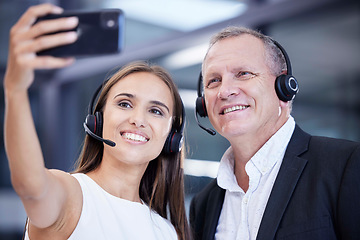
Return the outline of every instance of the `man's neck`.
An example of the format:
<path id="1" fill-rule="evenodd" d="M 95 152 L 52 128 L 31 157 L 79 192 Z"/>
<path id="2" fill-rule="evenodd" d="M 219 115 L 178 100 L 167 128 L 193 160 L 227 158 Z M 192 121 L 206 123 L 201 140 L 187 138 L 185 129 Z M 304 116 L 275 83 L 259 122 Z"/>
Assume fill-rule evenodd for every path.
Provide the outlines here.
<path id="1" fill-rule="evenodd" d="M 245 171 L 245 167 L 248 162 L 263 146 L 282 126 L 287 122 L 288 118 L 277 126 L 275 126 L 273 130 L 268 132 L 264 132 L 245 135 L 241 136 L 234 140 L 230 142 L 233 150 L 234 158 L 234 173 L 236 177 L 239 186 L 246 192 L 249 187 L 249 177 Z"/>

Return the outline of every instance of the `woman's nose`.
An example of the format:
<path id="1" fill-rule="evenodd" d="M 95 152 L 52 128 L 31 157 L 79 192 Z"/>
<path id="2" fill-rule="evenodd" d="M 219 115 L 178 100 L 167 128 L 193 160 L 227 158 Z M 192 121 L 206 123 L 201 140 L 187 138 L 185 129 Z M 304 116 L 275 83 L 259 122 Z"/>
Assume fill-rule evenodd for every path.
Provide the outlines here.
<path id="1" fill-rule="evenodd" d="M 138 127 L 145 127 L 147 124 L 146 113 L 142 110 L 138 109 L 134 109 L 131 116 L 129 120 L 131 124 L 132 124 Z"/>

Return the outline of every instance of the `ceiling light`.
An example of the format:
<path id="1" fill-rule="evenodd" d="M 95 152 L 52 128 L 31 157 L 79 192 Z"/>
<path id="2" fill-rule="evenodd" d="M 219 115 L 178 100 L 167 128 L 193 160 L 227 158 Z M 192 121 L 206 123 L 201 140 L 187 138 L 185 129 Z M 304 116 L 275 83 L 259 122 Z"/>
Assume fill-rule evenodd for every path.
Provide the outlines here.
<path id="1" fill-rule="evenodd" d="M 163 64 L 166 68 L 177 69 L 179 69 L 198 64 L 202 62 L 205 56 L 206 52 L 208 48 L 208 43 L 204 43 L 206 44 L 203 44 L 178 51 L 169 55 L 162 60 Z"/>
<path id="2" fill-rule="evenodd" d="M 104 2 L 103 7 L 108 8 L 120 8 L 125 12 L 125 16 L 134 19 L 156 25 L 180 31 L 191 31 L 241 15 L 246 9 L 246 4 L 237 1 L 221 0 L 152 0 L 151 1 L 147 0 L 109 0 Z"/>

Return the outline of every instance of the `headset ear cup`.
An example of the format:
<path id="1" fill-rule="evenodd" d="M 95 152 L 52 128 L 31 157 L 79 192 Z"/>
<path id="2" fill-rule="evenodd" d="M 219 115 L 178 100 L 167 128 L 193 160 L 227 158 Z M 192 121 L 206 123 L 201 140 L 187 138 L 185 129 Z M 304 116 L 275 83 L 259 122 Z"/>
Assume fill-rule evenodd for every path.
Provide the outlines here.
<path id="1" fill-rule="evenodd" d="M 285 74 L 278 76 L 275 81 L 275 90 L 279 99 L 282 101 L 286 102 L 291 100 L 294 99 L 295 96 L 298 91 L 298 84 L 296 79 L 291 75 L 283 75 Z"/>
<path id="2" fill-rule="evenodd" d="M 207 117 L 207 113 L 205 101 L 204 97 L 197 97 L 196 102 L 196 111 L 199 115 L 201 117 Z"/>
<path id="3" fill-rule="evenodd" d="M 181 123 L 179 127 L 174 127 L 174 125 L 173 125 L 169 134 L 168 135 L 164 144 L 163 151 L 164 152 L 168 154 L 173 153 L 177 153 L 181 151 L 183 143 L 183 134 L 185 123 L 186 118 L 185 117 L 185 110 L 183 102 L 181 101 L 182 110 L 181 111 Z"/>
<path id="4" fill-rule="evenodd" d="M 181 151 L 183 139 L 183 135 L 182 134 L 175 131 L 171 130 L 165 142 L 163 150 L 168 154 L 171 153 L 176 153 Z"/>
<path id="5" fill-rule="evenodd" d="M 103 123 L 103 117 L 101 112 L 95 112 L 96 124 L 95 132 L 94 133 L 99 136 L 102 137 Z"/>
<path id="6" fill-rule="evenodd" d="M 173 136 L 175 133 L 173 129 L 171 129 L 170 133 L 169 133 L 165 142 L 163 150 L 168 154 L 171 153 L 171 148 Z"/>
<path id="7" fill-rule="evenodd" d="M 95 115 L 89 114 L 86 116 L 85 123 L 90 130 L 94 133 L 95 133 L 96 127 L 96 120 Z"/>
<path id="8" fill-rule="evenodd" d="M 181 151 L 183 139 L 183 135 L 181 133 L 175 132 L 177 133 L 174 133 L 172 138 L 171 145 L 171 152 L 176 153 Z"/>

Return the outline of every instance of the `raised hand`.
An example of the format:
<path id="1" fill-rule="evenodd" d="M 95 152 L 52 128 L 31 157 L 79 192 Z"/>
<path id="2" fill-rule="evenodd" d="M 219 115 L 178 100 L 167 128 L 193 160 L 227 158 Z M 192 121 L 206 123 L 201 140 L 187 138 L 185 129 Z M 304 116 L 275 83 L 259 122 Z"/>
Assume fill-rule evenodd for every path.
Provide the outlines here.
<path id="1" fill-rule="evenodd" d="M 51 4 L 40 4 L 42 5 L 33 6 L 28 9 L 11 29 L 10 34 L 8 62 L 4 81 L 5 91 L 27 90 L 34 80 L 34 69 L 52 69 L 65 67 L 73 63 L 74 59 L 70 58 L 58 58 L 50 56 L 37 56 L 36 52 L 50 48 L 75 42 L 78 36 L 74 31 L 51 34 L 62 30 L 70 30 L 77 26 L 79 20 L 75 17 L 64 18 L 42 21 L 34 24 L 38 18 L 50 14 L 60 14 L 64 10 Z"/>

